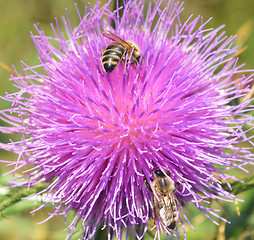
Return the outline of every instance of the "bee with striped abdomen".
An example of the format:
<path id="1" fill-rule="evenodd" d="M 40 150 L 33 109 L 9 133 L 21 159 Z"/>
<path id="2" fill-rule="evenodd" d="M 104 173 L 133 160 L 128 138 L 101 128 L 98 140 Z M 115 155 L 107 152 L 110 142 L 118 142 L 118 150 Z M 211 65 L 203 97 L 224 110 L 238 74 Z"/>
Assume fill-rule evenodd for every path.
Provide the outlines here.
<path id="1" fill-rule="evenodd" d="M 145 179 L 145 183 L 148 189 L 154 193 L 153 199 L 154 211 L 154 219 L 158 217 L 159 221 L 166 227 L 173 230 L 176 226 L 176 223 L 179 217 L 178 207 L 178 203 L 176 198 L 174 195 L 175 190 L 176 192 L 176 188 L 179 184 L 180 183 L 175 184 L 173 180 L 170 178 L 170 174 L 168 170 L 164 172 L 168 175 L 166 176 L 161 170 L 157 169 L 153 171 L 154 178 L 151 178 L 151 188 L 147 181 Z"/>
<path id="2" fill-rule="evenodd" d="M 137 66 L 140 60 L 141 53 L 140 52 L 139 48 L 134 43 L 130 41 L 126 41 L 121 38 L 113 33 L 109 31 L 106 32 L 101 34 L 105 37 L 110 39 L 114 41 L 114 42 L 104 49 L 102 53 L 102 63 L 106 73 L 109 73 L 113 71 L 117 66 L 122 59 L 123 64 L 125 63 L 127 55 L 128 57 L 127 61 L 129 61 Z"/>

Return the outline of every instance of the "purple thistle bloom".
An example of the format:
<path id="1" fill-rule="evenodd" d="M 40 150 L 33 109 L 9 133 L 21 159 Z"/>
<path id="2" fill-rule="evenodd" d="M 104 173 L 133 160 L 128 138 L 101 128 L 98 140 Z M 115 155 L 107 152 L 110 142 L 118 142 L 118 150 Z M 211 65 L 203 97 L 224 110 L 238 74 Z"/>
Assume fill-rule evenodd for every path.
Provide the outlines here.
<path id="1" fill-rule="evenodd" d="M 119 240 L 125 230 L 127 235 L 132 227 L 138 237 L 142 238 L 148 229 L 147 222 L 153 215 L 153 195 L 143 182 L 145 178 L 150 185 L 154 170 L 169 171 L 173 181 L 180 184 L 175 193 L 181 214 L 175 230 L 167 229 L 156 217 L 155 222 L 158 239 L 161 230 L 169 234 L 178 235 L 183 221 L 189 221 L 182 209 L 183 202 L 191 202 L 208 217 L 217 216 L 216 211 L 207 207 L 206 203 L 212 198 L 231 202 L 236 197 L 222 188 L 222 183 L 236 178 L 227 174 L 227 170 L 234 168 L 244 169 L 245 165 L 253 162 L 253 156 L 247 148 L 238 147 L 237 144 L 247 141 L 253 145 L 251 138 L 245 135 L 254 127 L 243 129 L 244 125 L 254 119 L 249 113 L 253 110 L 249 99 L 244 98 L 250 91 L 252 76 L 247 77 L 242 74 L 248 72 L 237 65 L 236 48 L 232 47 L 233 37 L 226 37 L 220 29 L 206 29 L 201 17 L 181 23 L 179 16 L 183 6 L 176 2 L 164 3 L 156 2 L 154 7 L 149 6 L 146 12 L 142 9 L 145 1 L 127 1 L 121 19 L 119 15 L 120 8 L 113 12 L 110 11 L 110 3 L 100 8 L 98 4 L 92 9 L 87 7 L 84 17 L 80 17 L 80 25 L 72 30 L 69 21 L 64 21 L 68 39 L 61 33 L 56 20 L 56 27 L 52 27 L 55 37 L 48 37 L 37 27 L 38 35 L 31 35 L 40 56 L 41 65 L 30 67 L 25 64 L 23 74 L 10 77 L 18 89 L 16 93 L 8 94 L 3 98 L 12 103 L 11 109 L 1 110 L 1 119 L 13 126 L 0 128 L 3 133 L 21 133 L 23 138 L 19 141 L 0 145 L 4 149 L 19 154 L 17 162 L 4 161 L 14 166 L 13 173 L 20 169 L 24 170 L 23 183 L 17 182 L 17 178 L 13 178 L 13 186 L 33 186 L 44 181 L 49 182 L 49 187 L 42 192 L 46 194 L 44 205 L 52 203 L 56 211 L 49 216 L 64 215 L 72 209 L 76 209 L 76 215 L 69 227 L 70 231 L 68 239 L 74 234 L 78 222 L 82 222 L 84 232 L 81 239 L 91 239 L 101 224 L 108 227 L 108 238 L 112 237 L 110 229 Z M 108 30 L 126 40 L 131 40 L 139 46 L 142 57 L 137 66 L 126 60 L 124 64 L 120 61 L 115 70 L 108 75 L 102 68 L 101 53 L 112 41 L 101 34 Z M 229 104 L 240 97 L 244 100 L 237 105 Z M 140 233 L 135 230 L 136 225 L 140 225 Z M 115 24 L 115 29 L 110 27 L 112 19 Z"/>

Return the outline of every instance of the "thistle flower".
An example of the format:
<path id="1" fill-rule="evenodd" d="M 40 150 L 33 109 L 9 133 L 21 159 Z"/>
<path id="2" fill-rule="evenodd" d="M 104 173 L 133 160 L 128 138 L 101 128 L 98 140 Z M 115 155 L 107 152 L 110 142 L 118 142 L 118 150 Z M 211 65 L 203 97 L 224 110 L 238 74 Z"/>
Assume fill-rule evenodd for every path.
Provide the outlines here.
<path id="1" fill-rule="evenodd" d="M 183 202 L 192 202 L 206 217 L 217 216 L 216 211 L 206 206 L 210 198 L 225 201 L 232 201 L 236 197 L 222 188 L 222 182 L 226 182 L 230 188 L 229 179 L 236 179 L 228 174 L 227 170 L 234 168 L 244 169 L 245 164 L 252 163 L 253 156 L 248 150 L 237 145 L 245 141 L 251 142 L 244 125 L 254 119 L 247 113 L 253 110 L 249 98 L 236 105 L 229 104 L 234 100 L 249 94 L 252 77 L 244 77 L 241 65 L 237 67 L 237 49 L 232 46 L 233 36 L 227 38 L 221 27 L 214 29 L 206 29 L 202 18 L 189 19 L 182 24 L 179 17 L 183 6 L 178 2 L 156 2 L 149 5 L 146 11 L 143 7 L 145 1 L 127 1 L 123 9 L 123 14 L 120 19 L 121 7 L 111 12 L 109 3 L 101 7 L 97 4 L 92 8 L 86 8 L 83 19 L 78 11 L 81 23 L 73 30 L 68 17 L 64 24 L 68 39 L 60 32 L 57 21 L 53 30 L 55 37 L 48 37 L 36 26 L 38 35 L 31 35 L 40 56 L 41 65 L 30 67 L 24 64 L 23 75 L 17 73 L 10 78 L 18 89 L 16 93 L 8 94 L 3 98 L 12 103 L 11 109 L 1 110 L 1 119 L 13 126 L 0 128 L 4 133 L 19 133 L 23 136 L 20 141 L 1 144 L 1 148 L 18 153 L 18 160 L 14 162 L 4 161 L 14 166 L 13 173 L 23 168 L 22 184 L 14 176 L 12 186 L 24 186 L 31 187 L 45 181 L 50 185 L 39 193 L 45 193 L 45 205 L 51 202 L 56 211 L 49 216 L 66 215 L 71 209 L 75 209 L 76 215 L 69 226 L 70 232 L 67 238 L 71 238 L 76 230 L 77 223 L 81 221 L 83 233 L 81 239 L 91 239 L 101 224 L 108 228 L 108 239 L 114 235 L 120 240 L 125 230 L 127 235 L 132 227 L 140 240 L 146 232 L 148 220 L 153 216 L 153 193 L 146 187 L 145 180 L 151 185 L 154 170 L 168 171 L 173 182 L 179 185 L 174 195 L 178 202 L 178 211 L 182 212 L 175 230 L 167 229 L 156 216 L 155 223 L 157 230 L 155 237 L 159 237 L 161 230 L 177 236 L 183 221 L 188 221 L 182 207 Z M 141 58 L 137 65 L 127 61 L 128 55 L 109 75 L 102 69 L 101 52 L 113 41 L 101 35 L 108 30 L 125 40 L 132 40 L 140 48 Z M 113 20 L 115 28 L 110 27 Z M 140 232 L 135 231 L 138 224 Z"/>

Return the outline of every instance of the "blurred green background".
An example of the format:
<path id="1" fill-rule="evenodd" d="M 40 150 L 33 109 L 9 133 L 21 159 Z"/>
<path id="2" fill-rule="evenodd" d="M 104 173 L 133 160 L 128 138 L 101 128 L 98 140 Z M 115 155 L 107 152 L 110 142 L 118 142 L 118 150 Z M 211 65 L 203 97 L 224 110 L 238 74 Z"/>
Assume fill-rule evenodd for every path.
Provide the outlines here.
<path id="1" fill-rule="evenodd" d="M 40 23 L 40 28 L 44 30 L 46 35 L 53 36 L 51 29 L 49 24 L 57 17 L 60 22 L 61 16 L 65 15 L 65 8 L 68 8 L 69 15 L 73 26 L 78 25 L 78 19 L 74 5 L 75 1 L 69 0 L 0 0 L 0 61 L 10 67 L 14 65 L 20 73 L 22 69 L 20 59 L 31 66 L 38 64 L 38 56 L 30 36 L 30 31 L 36 33 L 33 24 Z M 254 68 L 254 0 L 186 0 L 184 6 L 185 9 L 182 15 L 182 19 L 186 19 L 191 14 L 204 16 L 204 21 L 213 16 L 213 20 L 207 26 L 216 28 L 222 24 L 226 24 L 225 29 L 228 35 L 233 35 L 238 34 L 239 37 L 235 41 L 242 49 L 245 45 L 249 48 L 240 55 L 240 63 L 246 62 L 246 68 Z M 237 204 L 229 203 L 223 203 L 213 202 L 212 207 L 222 209 L 221 215 L 227 218 L 233 224 L 225 226 L 223 222 L 219 221 L 220 226 L 218 227 L 208 220 L 192 206 L 188 206 L 184 209 L 187 215 L 196 229 L 196 233 L 186 224 L 187 239 L 204 240 L 244 239 L 249 240 L 254 239 L 254 190 L 240 194 L 238 197 L 245 200 L 245 203 L 239 202 Z M 48 212 L 53 212 L 53 209 L 49 207 L 30 215 L 30 211 L 40 206 L 40 198 L 35 201 L 26 200 L 15 205 L 2 213 L 0 220 L 0 240 L 58 240 L 65 239 L 67 232 L 62 231 L 67 227 L 64 223 L 64 217 L 56 217 L 42 224 L 36 224 L 48 217 Z M 2 96 L 6 92 L 11 92 L 15 91 L 9 79 L 9 72 L 0 66 L 0 93 Z M 0 159 L 16 160 L 17 156 L 6 152 L 0 151 Z M 84 7 L 88 2 L 76 0 L 81 13 Z M 0 186 L 6 185 L 10 176 L 6 176 L 0 179 Z M 1 110 L 7 108 L 10 104 L 1 100 L 0 105 Z M 9 168 L 1 164 L 0 173 L 6 172 Z M 8 137 L 1 134 L 0 137 L 2 142 L 8 142 Z M 241 172 L 236 174 L 239 179 L 244 178 L 247 174 Z M 96 239 L 106 239 L 105 235 L 99 235 Z M 152 239 L 148 233 L 144 239 Z M 0 194 L 4 194 L 4 189 L 1 189 Z M 240 211 L 240 216 L 237 215 L 238 207 Z M 134 239 L 131 234 L 129 239 Z M 254 171 L 250 167 L 251 174 Z"/>

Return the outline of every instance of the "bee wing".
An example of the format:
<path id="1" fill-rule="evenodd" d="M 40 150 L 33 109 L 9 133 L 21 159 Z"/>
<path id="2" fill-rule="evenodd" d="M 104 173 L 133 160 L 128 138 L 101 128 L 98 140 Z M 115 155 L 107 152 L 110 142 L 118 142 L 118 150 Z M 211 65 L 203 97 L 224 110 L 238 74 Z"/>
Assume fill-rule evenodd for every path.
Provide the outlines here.
<path id="1" fill-rule="evenodd" d="M 130 44 L 120 37 L 109 31 L 105 32 L 103 32 L 102 35 L 107 38 L 112 40 L 121 44 L 126 45 L 131 49 L 133 48 Z"/>
<path id="2" fill-rule="evenodd" d="M 177 201 L 173 194 L 173 191 L 169 194 L 170 195 L 163 198 L 163 201 L 165 205 L 163 208 L 164 210 L 164 216 L 161 216 L 161 218 L 165 226 L 171 229 L 174 229 L 179 216 L 177 205 Z"/>
<path id="3" fill-rule="evenodd" d="M 178 202 L 176 198 L 173 194 L 173 191 L 172 193 L 169 197 L 169 201 L 170 207 L 172 211 L 172 219 L 173 219 L 177 221 L 179 217 L 178 206 Z"/>
<path id="4" fill-rule="evenodd" d="M 174 202 L 174 197 L 170 195 L 166 197 L 164 197 L 164 201 L 167 208 L 171 213 L 173 213 L 175 203 Z M 173 218 L 173 214 L 171 214 L 171 216 L 169 217 Z"/>
<path id="5" fill-rule="evenodd" d="M 167 226 L 171 224 L 173 221 L 173 217 L 172 210 L 173 210 L 171 206 L 172 206 L 171 200 L 169 196 L 165 196 L 165 197 L 160 196 L 158 200 L 156 196 L 154 196 L 154 202 L 155 214 L 163 224 L 163 225 Z"/>

